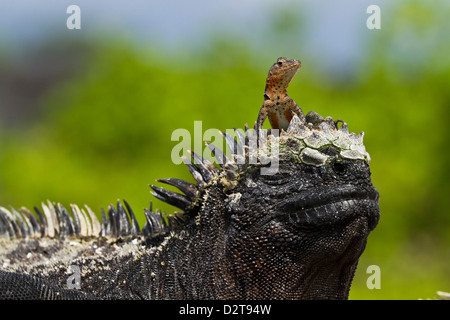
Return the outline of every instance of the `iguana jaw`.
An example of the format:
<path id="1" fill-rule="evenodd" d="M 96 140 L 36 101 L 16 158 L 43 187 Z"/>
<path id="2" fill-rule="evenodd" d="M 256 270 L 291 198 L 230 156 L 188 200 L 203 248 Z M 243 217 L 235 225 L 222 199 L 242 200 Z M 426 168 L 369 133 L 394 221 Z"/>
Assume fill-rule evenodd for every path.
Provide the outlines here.
<path id="1" fill-rule="evenodd" d="M 311 197 L 295 197 L 289 198 L 276 206 L 275 210 L 279 219 L 292 225 L 299 227 L 313 227 L 330 225 L 335 224 L 352 216 L 363 215 L 367 217 L 369 222 L 369 229 L 373 231 L 378 221 L 378 208 L 379 194 L 375 188 L 367 191 L 362 191 L 350 186 L 345 186 L 327 194 L 311 193 Z"/>

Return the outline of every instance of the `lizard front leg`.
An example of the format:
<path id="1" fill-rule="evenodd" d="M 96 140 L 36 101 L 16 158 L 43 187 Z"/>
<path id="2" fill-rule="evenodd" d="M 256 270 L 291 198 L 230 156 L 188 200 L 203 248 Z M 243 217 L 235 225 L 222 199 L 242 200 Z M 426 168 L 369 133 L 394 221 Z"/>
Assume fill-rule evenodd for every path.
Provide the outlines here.
<path id="1" fill-rule="evenodd" d="M 264 103 L 260 110 L 256 121 L 256 129 L 258 133 L 259 129 L 262 129 L 263 125 L 264 122 L 268 115 L 267 109 Z"/>
<path id="2" fill-rule="evenodd" d="M 256 132 L 257 148 L 259 145 L 259 138 L 260 130 L 264 129 L 263 128 L 263 124 L 268 115 L 268 109 L 264 103 L 260 109 L 257 119 L 255 123 L 255 127 L 254 129 Z"/>

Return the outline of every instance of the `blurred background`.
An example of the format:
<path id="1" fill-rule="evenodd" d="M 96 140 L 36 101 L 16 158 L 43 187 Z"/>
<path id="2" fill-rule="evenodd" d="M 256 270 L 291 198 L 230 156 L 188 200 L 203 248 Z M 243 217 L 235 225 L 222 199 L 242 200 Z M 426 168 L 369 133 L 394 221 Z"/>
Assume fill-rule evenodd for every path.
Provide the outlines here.
<path id="1" fill-rule="evenodd" d="M 175 210 L 149 195 L 148 184 L 159 178 L 176 177 L 192 181 L 186 168 L 171 162 L 171 150 L 178 142 L 170 140 L 173 129 L 184 128 L 192 132 L 194 120 L 203 120 L 203 130 L 214 128 L 224 130 L 254 122 L 262 102 L 267 70 L 279 56 L 301 59 L 302 67 L 289 88 L 289 94 L 306 112 L 313 110 L 323 115 L 346 120 L 352 132 L 365 132 L 365 145 L 372 158 L 371 169 L 374 184 L 380 193 L 381 221 L 369 238 L 366 250 L 361 258 L 350 294 L 350 299 L 414 299 L 435 297 L 437 290 L 450 291 L 450 149 L 448 145 L 450 134 L 450 3 L 446 1 L 268 1 L 241 0 L 237 1 L 79 1 L 24 1 L 0 0 L 0 192 L 0 205 L 31 208 L 48 199 L 65 204 L 88 204 L 96 212 L 119 199 L 126 199 L 137 213 L 140 223 L 144 222 L 143 210 L 150 202 L 169 213 Z M 67 6 L 77 4 L 81 10 L 81 30 L 70 30 L 66 28 Z M 381 8 L 381 30 L 368 30 L 366 8 L 373 3 Z M 368 290 L 366 268 L 373 263 L 381 268 L 381 289 Z"/>

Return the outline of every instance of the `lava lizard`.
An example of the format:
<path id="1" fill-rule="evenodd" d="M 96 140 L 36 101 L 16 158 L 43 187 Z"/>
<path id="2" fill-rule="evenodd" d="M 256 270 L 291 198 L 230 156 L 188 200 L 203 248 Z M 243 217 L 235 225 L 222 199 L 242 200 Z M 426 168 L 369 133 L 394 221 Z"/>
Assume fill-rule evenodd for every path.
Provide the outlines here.
<path id="1" fill-rule="evenodd" d="M 267 76 L 264 97 L 264 102 L 259 112 L 256 124 L 256 129 L 261 129 L 267 116 L 273 129 L 287 129 L 291 120 L 295 113 L 302 121 L 305 118 L 302 110 L 294 100 L 289 97 L 286 90 L 292 79 L 301 67 L 301 61 L 294 59 L 289 59 L 281 56 L 270 68 Z"/>

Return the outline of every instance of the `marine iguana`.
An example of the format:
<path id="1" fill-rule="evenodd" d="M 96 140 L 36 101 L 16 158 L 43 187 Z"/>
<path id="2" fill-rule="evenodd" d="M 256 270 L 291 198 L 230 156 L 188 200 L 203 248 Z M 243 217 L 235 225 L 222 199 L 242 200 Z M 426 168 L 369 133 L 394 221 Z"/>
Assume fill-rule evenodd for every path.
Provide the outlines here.
<path id="1" fill-rule="evenodd" d="M 363 134 L 350 133 L 344 121 L 321 117 L 314 113 L 311 117 L 293 117 L 287 129 L 269 136 L 258 135 L 261 143 L 255 148 L 256 129 L 235 130 L 235 135 L 222 133 L 231 152 L 207 143 L 218 162 L 219 167 L 194 152 L 184 160 L 196 183 L 175 179 L 161 179 L 157 181 L 179 188 L 182 194 L 151 185 L 154 196 L 182 210 L 171 215 L 166 215 L 157 210 L 145 209 L 146 223 L 141 230 L 132 211 L 127 202 L 109 205 L 107 215 L 103 210 L 100 223 L 90 208 L 71 205 L 69 210 L 55 203 L 42 204 L 42 209 L 35 208 L 36 216 L 25 208 L 0 208 L 0 298 L 22 299 L 347 299 L 359 257 L 365 248 L 368 235 L 379 221 L 379 194 L 371 182 L 369 164 L 370 158 L 363 144 Z M 278 169 L 270 174 L 261 174 L 273 161 Z"/>

